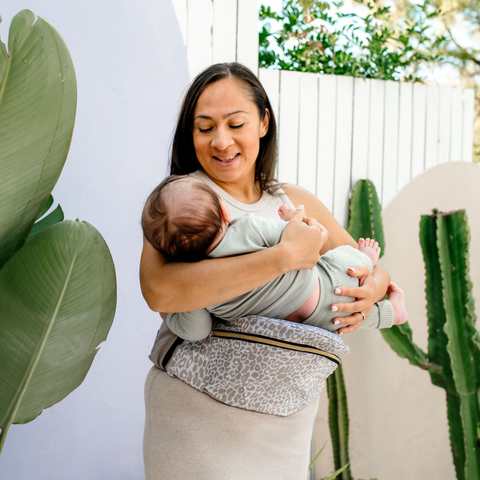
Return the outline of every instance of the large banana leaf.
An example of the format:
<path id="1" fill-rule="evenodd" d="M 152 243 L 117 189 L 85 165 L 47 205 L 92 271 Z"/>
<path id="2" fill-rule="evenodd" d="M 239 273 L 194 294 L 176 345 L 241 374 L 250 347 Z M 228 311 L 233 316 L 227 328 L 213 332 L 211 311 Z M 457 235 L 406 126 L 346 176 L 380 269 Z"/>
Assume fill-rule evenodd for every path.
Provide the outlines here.
<path id="1" fill-rule="evenodd" d="M 76 81 L 71 58 L 65 43 L 53 26 L 46 20 L 37 17 L 30 11 L 24 9 L 13 18 L 10 28 L 8 44 L 8 55 L 5 45 L 0 42 L 0 203 L 1 207 L 0 222 L 0 268 L 24 243 L 33 224 L 59 177 L 69 150 L 73 130 L 76 107 Z"/>
<path id="2" fill-rule="evenodd" d="M 82 383 L 97 352 L 98 345 L 105 340 L 113 320 L 116 302 L 116 284 L 114 267 L 107 245 L 97 230 L 89 224 L 77 221 L 60 222 L 42 231 L 15 254 L 0 271 L 0 426 L 2 433 L 0 440 L 0 451 L 10 424 L 30 422 L 46 408 L 60 401 Z"/>

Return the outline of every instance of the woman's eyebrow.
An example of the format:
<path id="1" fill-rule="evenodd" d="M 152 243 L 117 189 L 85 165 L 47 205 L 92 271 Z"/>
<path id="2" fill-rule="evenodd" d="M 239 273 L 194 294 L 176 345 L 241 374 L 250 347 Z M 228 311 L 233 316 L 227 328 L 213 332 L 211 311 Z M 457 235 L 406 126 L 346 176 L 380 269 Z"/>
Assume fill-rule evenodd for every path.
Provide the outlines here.
<path id="1" fill-rule="evenodd" d="M 238 111 L 231 112 L 224 115 L 223 118 L 226 118 L 235 114 L 239 113 L 243 113 L 248 114 L 248 112 L 240 110 L 236 110 Z M 212 117 L 205 115 L 198 115 L 193 119 L 195 120 L 198 118 L 206 119 L 211 120 L 212 118 Z"/>

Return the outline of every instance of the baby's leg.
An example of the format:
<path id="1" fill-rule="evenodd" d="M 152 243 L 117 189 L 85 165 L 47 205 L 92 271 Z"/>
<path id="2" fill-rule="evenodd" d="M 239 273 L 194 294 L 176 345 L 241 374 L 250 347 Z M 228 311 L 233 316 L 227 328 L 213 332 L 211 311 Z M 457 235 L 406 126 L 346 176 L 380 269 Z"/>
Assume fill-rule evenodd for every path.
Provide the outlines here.
<path id="1" fill-rule="evenodd" d="M 394 325 L 399 325 L 407 322 L 408 318 L 408 314 L 405 307 L 405 295 L 402 289 L 401 289 L 394 283 L 390 282 L 387 292 L 388 297 L 393 309 L 394 317 Z"/>
<path id="2" fill-rule="evenodd" d="M 377 264 L 381 250 L 378 243 L 374 240 L 369 238 L 366 239 L 360 238 L 358 242 L 359 250 L 363 253 L 367 255 L 372 261 L 374 266 Z"/>
<path id="3" fill-rule="evenodd" d="M 295 208 L 287 205 L 283 205 L 278 209 L 278 213 L 281 219 L 285 221 L 290 221 L 294 214 L 296 210 Z"/>

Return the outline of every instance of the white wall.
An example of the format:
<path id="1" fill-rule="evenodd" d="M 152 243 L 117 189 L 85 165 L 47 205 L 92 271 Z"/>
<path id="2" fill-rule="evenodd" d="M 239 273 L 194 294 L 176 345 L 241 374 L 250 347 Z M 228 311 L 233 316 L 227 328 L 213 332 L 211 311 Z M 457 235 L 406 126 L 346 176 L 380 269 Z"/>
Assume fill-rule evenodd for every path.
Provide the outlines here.
<path id="1" fill-rule="evenodd" d="M 168 147 L 181 97 L 188 82 L 188 70 L 184 45 L 171 1 L 83 0 L 78 2 L 55 0 L 3 0 L 0 7 L 2 39 L 6 43 L 10 21 L 19 10 L 26 8 L 51 21 L 66 41 L 73 59 L 78 81 L 78 109 L 72 145 L 64 170 L 53 194 L 64 210 L 67 218 L 87 220 L 101 232 L 110 248 L 116 267 L 118 283 L 118 301 L 116 317 L 106 343 L 102 346 L 84 383 L 62 402 L 48 409 L 30 424 L 11 426 L 0 461 L 0 479 L 5 480 L 121 480 L 143 478 L 142 440 L 144 419 L 143 385 L 151 364 L 147 357 L 160 322 L 159 316 L 148 309 L 141 295 L 138 278 L 138 270 L 142 239 L 139 217 L 147 195 L 166 174 Z"/>

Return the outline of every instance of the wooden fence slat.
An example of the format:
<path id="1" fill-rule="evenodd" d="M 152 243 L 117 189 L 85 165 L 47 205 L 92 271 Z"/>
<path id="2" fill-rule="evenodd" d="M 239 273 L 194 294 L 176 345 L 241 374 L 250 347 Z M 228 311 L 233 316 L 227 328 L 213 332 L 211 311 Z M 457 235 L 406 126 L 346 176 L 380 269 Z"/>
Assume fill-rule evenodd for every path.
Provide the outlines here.
<path id="1" fill-rule="evenodd" d="M 335 129 L 337 114 L 336 102 L 337 94 L 337 84 L 335 75 L 320 75 L 318 80 L 319 84 L 318 113 L 318 135 L 317 170 L 317 183 L 316 195 L 331 212 L 333 212 L 334 178 L 335 156 Z"/>
<path id="2" fill-rule="evenodd" d="M 452 88 L 439 88 L 439 126 L 438 141 L 439 139 L 438 148 L 438 164 L 444 163 L 450 161 L 450 137 L 451 133 L 450 124 L 452 93 Z"/>
<path id="3" fill-rule="evenodd" d="M 259 9 L 259 5 L 258 0 L 238 0 L 237 48 L 237 61 L 248 67 L 256 74 L 258 73 L 259 39 L 258 29 Z"/>
<path id="4" fill-rule="evenodd" d="M 368 174 L 368 136 L 370 105 L 370 85 L 371 81 L 367 79 L 355 78 L 354 83 L 353 127 L 352 162 L 352 170 L 351 187 L 353 188 L 357 181 L 361 179 L 366 179 Z"/>
<path id="5" fill-rule="evenodd" d="M 237 4 L 237 0 L 214 0 L 213 5 L 213 20 L 212 43 L 212 63 L 229 62 L 235 61 L 236 57 L 236 44 Z"/>
<path id="6" fill-rule="evenodd" d="M 457 88 L 452 88 L 451 127 L 450 157 L 450 161 L 460 161 L 462 157 L 462 126 L 463 106 L 462 89 Z"/>
<path id="7" fill-rule="evenodd" d="M 412 133 L 412 108 L 413 86 L 411 83 L 401 82 L 399 95 L 399 127 L 398 148 L 397 171 L 397 192 L 409 183 L 411 172 Z"/>
<path id="8" fill-rule="evenodd" d="M 474 113 L 474 108 L 475 94 L 473 89 L 468 89 L 463 91 L 463 119 L 462 156 L 462 160 L 469 162 L 473 160 L 473 135 Z"/>
<path id="9" fill-rule="evenodd" d="M 271 69 L 259 69 L 259 78 L 266 92 L 271 104 L 272 108 L 277 124 L 277 129 L 279 125 L 279 89 L 280 71 Z"/>
<path id="10" fill-rule="evenodd" d="M 212 4 L 211 0 L 189 0 L 187 8 L 187 56 L 191 80 L 200 72 L 211 64 L 212 57 L 211 46 L 212 40 L 211 36 L 212 22 Z"/>
<path id="11" fill-rule="evenodd" d="M 315 194 L 316 188 L 317 133 L 318 129 L 317 123 L 318 103 L 318 82 L 317 75 L 303 72 L 300 76 L 299 105 L 299 137 L 298 160 L 298 184 Z"/>
<path id="12" fill-rule="evenodd" d="M 333 213 L 338 222 L 346 228 L 348 221 L 349 195 L 350 191 L 351 173 L 351 155 L 352 133 L 353 103 L 353 77 L 343 76 L 337 77 L 337 104 L 335 153 L 334 194 Z"/>
<path id="13" fill-rule="evenodd" d="M 437 163 L 438 138 L 439 122 L 438 118 L 439 112 L 439 95 L 437 86 L 432 85 L 426 87 L 426 115 L 425 148 L 425 165 L 424 169 L 426 170 L 436 165 Z"/>
<path id="14" fill-rule="evenodd" d="M 186 47 L 187 43 L 187 0 L 172 0 L 175 11 L 182 35 L 185 47 Z"/>
<path id="15" fill-rule="evenodd" d="M 382 192 L 383 196 L 382 203 L 383 210 L 397 194 L 397 169 L 398 147 L 399 105 L 399 82 L 387 81 L 385 84 L 385 111 L 384 134 L 383 169 L 383 181 Z"/>
<path id="16" fill-rule="evenodd" d="M 284 71 L 280 71 L 280 104 L 279 109 L 280 125 L 279 148 L 278 176 L 280 181 L 297 184 L 298 137 L 299 105 L 299 77 L 298 72 Z"/>
<path id="17" fill-rule="evenodd" d="M 424 171 L 425 145 L 425 126 L 426 104 L 426 88 L 424 84 L 415 83 L 413 86 L 413 97 L 412 120 L 412 159 L 411 180 Z"/>
<path id="18" fill-rule="evenodd" d="M 369 130 L 368 170 L 368 177 L 374 184 L 376 188 L 380 203 L 382 203 L 382 197 L 383 157 L 384 131 L 385 89 L 385 82 L 376 79 L 371 81 L 370 86 L 370 107 Z"/>

